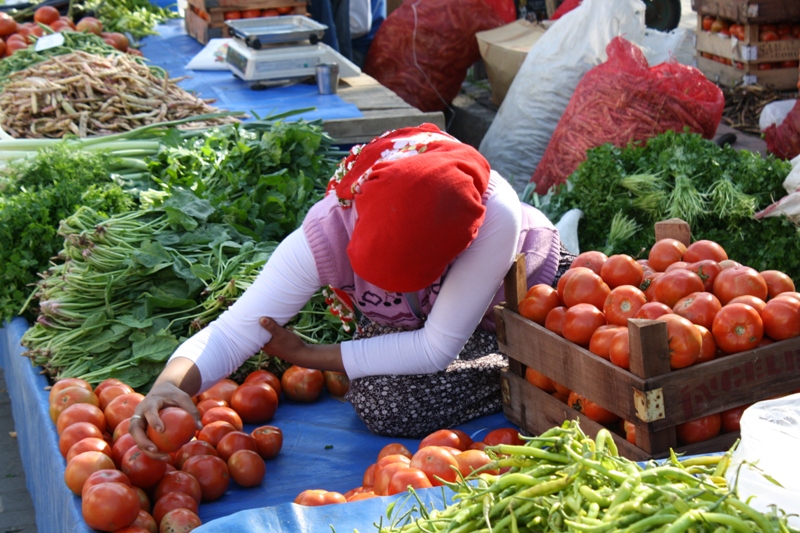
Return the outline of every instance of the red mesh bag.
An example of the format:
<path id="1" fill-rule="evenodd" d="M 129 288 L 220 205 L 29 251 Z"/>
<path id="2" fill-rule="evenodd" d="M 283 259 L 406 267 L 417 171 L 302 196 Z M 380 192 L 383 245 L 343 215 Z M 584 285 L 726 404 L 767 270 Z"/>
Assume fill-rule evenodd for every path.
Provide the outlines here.
<path id="1" fill-rule="evenodd" d="M 786 159 L 792 159 L 800 155 L 800 101 L 799 99 L 780 125 L 770 125 L 764 132 L 767 150 L 778 157 Z"/>
<path id="2" fill-rule="evenodd" d="M 610 142 L 622 148 L 633 142 L 642 141 L 669 130 L 682 131 L 685 127 L 710 139 L 714 136 L 722 116 L 724 97 L 719 87 L 709 81 L 698 69 L 670 61 L 649 68 L 645 56 L 637 46 L 620 37 L 615 37 L 606 48 L 608 60 L 588 72 L 578 84 L 532 177 L 537 193 L 544 194 L 552 187 L 565 182 L 585 159 L 587 150 Z"/>
<path id="3" fill-rule="evenodd" d="M 401 6 L 392 12 L 380 26 L 369 49 L 363 70 L 412 106 L 426 112 L 444 110 L 457 95 L 466 76 L 467 69 L 480 58 L 476 33 L 494 28 L 514 20 L 514 4 L 509 0 L 467 0 L 406 0 Z"/>

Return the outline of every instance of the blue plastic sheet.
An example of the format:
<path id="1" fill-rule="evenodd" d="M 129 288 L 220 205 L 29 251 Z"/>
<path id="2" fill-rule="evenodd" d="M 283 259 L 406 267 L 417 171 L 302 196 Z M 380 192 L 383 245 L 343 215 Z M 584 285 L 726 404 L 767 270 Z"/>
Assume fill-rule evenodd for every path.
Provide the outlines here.
<path id="1" fill-rule="evenodd" d="M 168 72 L 171 78 L 188 77 L 177 84 L 186 90 L 196 92 L 200 97 L 218 99 L 213 105 L 222 109 L 256 114 L 262 117 L 313 107 L 314 110 L 293 116 L 286 120 L 318 120 L 360 118 L 364 117 L 356 105 L 346 102 L 337 95 L 320 95 L 315 84 L 299 83 L 262 89 L 252 89 L 248 83 L 236 77 L 230 71 L 197 71 L 184 69 L 190 60 L 204 47 L 186 33 L 183 19 L 174 19 L 156 27 L 159 35 L 145 37 L 142 42 L 142 51 L 151 64 L 162 68 Z"/>
<path id="2" fill-rule="evenodd" d="M 284 445 L 278 457 L 267 462 L 267 474 L 261 486 L 244 489 L 232 483 L 220 500 L 201 504 L 199 514 L 204 523 L 199 532 L 247 532 L 260 533 L 289 532 L 296 533 L 330 531 L 329 523 L 340 533 L 357 529 L 362 533 L 373 530 L 372 524 L 379 521 L 390 501 L 405 499 L 403 495 L 317 508 L 306 508 L 290 503 L 303 490 L 313 488 L 344 492 L 361 485 L 364 471 L 374 461 L 381 448 L 391 442 L 400 442 L 415 452 L 420 440 L 383 437 L 371 433 L 357 416 L 351 405 L 326 394 L 318 401 L 310 404 L 294 403 L 284 399 L 269 424 L 280 427 L 284 434 Z M 59 532 L 81 533 L 90 531 L 81 517 L 80 500 L 69 491 L 63 480 L 65 463 L 59 452 L 56 429 L 49 417 L 47 379 L 22 354 L 21 338 L 28 326 L 25 320 L 18 318 L 0 330 L 0 365 L 4 369 L 18 435 L 18 441 L 28 487 L 36 510 L 37 527 L 40 533 Z M 501 427 L 514 427 L 500 412 L 474 420 L 458 427 L 478 441 L 490 430 Z M 427 489 L 422 493 L 433 502 L 442 502 L 441 489 Z M 244 430 L 251 431 L 256 426 L 248 425 Z"/>

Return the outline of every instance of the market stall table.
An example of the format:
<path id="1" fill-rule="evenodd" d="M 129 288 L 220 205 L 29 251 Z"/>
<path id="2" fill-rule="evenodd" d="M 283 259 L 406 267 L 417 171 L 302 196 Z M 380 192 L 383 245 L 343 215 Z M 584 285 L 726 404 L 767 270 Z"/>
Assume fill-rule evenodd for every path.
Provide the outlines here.
<path id="1" fill-rule="evenodd" d="M 290 502 L 302 491 L 311 487 L 343 492 L 361 485 L 364 471 L 375 459 L 381 448 L 391 442 L 400 442 L 414 452 L 420 440 L 383 437 L 370 433 L 349 404 L 326 394 L 322 399 L 308 405 L 283 400 L 270 424 L 280 427 L 284 434 L 283 448 L 277 458 L 267 462 L 267 473 L 262 485 L 244 490 L 233 483 L 219 500 L 201 504 L 199 514 L 207 531 L 275 532 L 282 531 L 296 533 L 330 530 L 329 523 L 334 524 L 338 532 L 368 531 L 381 517 L 390 501 L 404 499 L 404 495 L 350 503 L 337 509 L 302 508 Z M 24 356 L 20 341 L 29 325 L 23 318 L 17 318 L 0 329 L 0 365 L 4 370 L 18 435 L 17 439 L 26 476 L 27 486 L 33 500 L 39 532 L 90 532 L 81 515 L 81 500 L 70 492 L 63 480 L 65 462 L 59 452 L 57 431 L 49 416 L 47 378 Z M 478 441 L 491 429 L 514 426 L 500 413 L 474 420 L 459 427 Z M 441 502 L 441 489 L 426 489 L 426 498 Z M 248 432 L 256 426 L 244 426 Z"/>
<path id="2" fill-rule="evenodd" d="M 226 70 L 207 71 L 189 70 L 185 68 L 189 61 L 203 49 L 202 45 L 187 34 L 182 19 L 174 19 L 157 27 L 158 35 L 146 37 L 143 41 L 141 50 L 152 65 L 163 68 L 172 78 L 188 77 L 178 84 L 186 90 L 194 91 L 203 98 L 216 98 L 214 105 L 222 109 L 256 114 L 263 117 L 311 107 L 316 108 L 295 116 L 307 120 L 321 119 L 326 130 L 339 145 L 346 146 L 366 142 L 388 130 L 429 122 L 445 129 L 444 115 L 440 112 L 423 112 L 409 105 L 394 93 L 366 74 L 340 79 L 338 94 L 320 95 L 316 83 L 296 83 L 255 90 L 247 83 Z"/>

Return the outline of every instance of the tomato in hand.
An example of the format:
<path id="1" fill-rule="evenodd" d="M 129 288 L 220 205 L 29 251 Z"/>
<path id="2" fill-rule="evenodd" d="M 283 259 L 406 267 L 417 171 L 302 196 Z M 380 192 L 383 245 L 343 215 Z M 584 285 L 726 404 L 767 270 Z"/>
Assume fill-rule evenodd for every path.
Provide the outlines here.
<path id="1" fill-rule="evenodd" d="M 579 303 L 569 307 L 566 310 L 562 327 L 562 334 L 564 338 L 581 346 L 588 347 L 593 333 L 600 327 L 606 324 L 606 320 L 603 314 L 596 306 L 586 303 Z"/>
<path id="2" fill-rule="evenodd" d="M 610 424 L 619 420 L 619 416 L 603 408 L 573 391 L 570 395 L 567 402 L 569 406 L 583 414 L 588 418 L 600 424 Z"/>
<path id="3" fill-rule="evenodd" d="M 691 444 L 711 439 L 719 434 L 721 427 L 721 415 L 717 413 L 677 425 L 676 429 L 678 441 L 682 444 Z"/>
<path id="4" fill-rule="evenodd" d="M 266 473 L 266 466 L 264 461 L 259 454 L 254 451 L 246 449 L 241 449 L 234 452 L 228 459 L 227 464 L 230 476 L 237 484 L 243 487 L 253 487 L 261 484 Z"/>
<path id="5" fill-rule="evenodd" d="M 643 269 L 641 264 L 637 263 L 633 257 L 623 254 L 617 254 L 609 257 L 603 264 L 600 272 L 600 276 L 605 283 L 612 289 L 625 285 L 631 285 L 637 287 L 641 284 L 643 277 Z"/>
<path id="6" fill-rule="evenodd" d="M 608 258 L 605 254 L 599 251 L 587 251 L 579 254 L 573 261 L 570 266 L 571 269 L 582 267 L 588 268 L 600 276 L 602 266 Z"/>
<path id="7" fill-rule="evenodd" d="M 162 421 L 163 425 L 163 432 L 157 432 L 152 425 L 148 425 L 147 430 L 148 437 L 161 451 L 169 453 L 178 451 L 182 446 L 190 441 L 195 435 L 197 431 L 196 423 L 193 417 L 188 412 L 181 408 L 175 407 L 167 407 L 160 410 L 158 414 Z"/>
<path id="8" fill-rule="evenodd" d="M 135 491 L 130 486 L 116 482 L 107 482 L 90 487 L 83 496 L 81 504 L 82 515 L 87 525 L 91 528 L 109 532 L 118 530 L 128 526 L 137 519 L 140 508 L 139 499 Z"/>
<path id="9" fill-rule="evenodd" d="M 638 283 L 635 285 L 621 285 L 611 290 L 607 297 L 602 310 L 608 323 L 613 325 L 626 326 L 628 319 L 633 318 L 642 306 L 647 302 L 645 294 L 638 287 Z"/>
<path id="10" fill-rule="evenodd" d="M 664 272 L 670 264 L 681 261 L 687 248 L 683 243 L 675 239 L 668 238 L 656 241 L 649 252 L 648 259 L 651 268 L 657 272 Z"/>
<path id="11" fill-rule="evenodd" d="M 263 459 L 268 460 L 277 457 L 282 447 L 283 437 L 282 431 L 278 427 L 266 425 L 256 428 L 251 432 L 251 436 L 255 439 L 258 453 Z"/>
<path id="12" fill-rule="evenodd" d="M 748 294 L 755 296 L 764 301 L 768 299 L 768 287 L 766 282 L 759 272 L 750 267 L 744 266 L 734 266 L 723 270 L 715 279 L 713 288 L 713 292 L 723 306 L 735 297 Z"/>
<path id="13" fill-rule="evenodd" d="M 537 284 L 530 288 L 519 305 L 519 311 L 520 315 L 541 325 L 544 325 L 548 313 L 553 309 L 561 304 L 557 291 L 550 286 L 545 284 Z"/>
<path id="14" fill-rule="evenodd" d="M 292 400 L 300 402 L 312 402 L 316 400 L 322 391 L 324 384 L 324 377 L 322 372 L 318 370 L 293 365 L 286 370 L 281 378 L 281 382 L 284 395 Z"/>
<path id="15" fill-rule="evenodd" d="M 719 301 L 713 294 L 706 292 L 695 292 L 681 299 L 674 305 L 673 310 L 674 313 L 687 319 L 694 324 L 710 329 L 716 314 L 722 307 Z"/>
<path id="16" fill-rule="evenodd" d="M 727 253 L 721 245 L 713 241 L 707 240 L 699 240 L 690 244 L 686 249 L 681 260 L 691 263 L 706 260 L 710 260 L 718 263 L 719 262 L 728 259 Z"/>
<path id="17" fill-rule="evenodd" d="M 713 322 L 712 331 L 717 347 L 727 354 L 731 354 L 753 349 L 757 346 L 763 336 L 763 321 L 755 309 L 745 304 L 735 303 L 726 305 L 718 312 Z"/>
<path id="18" fill-rule="evenodd" d="M 278 396 L 276 391 L 267 382 L 253 382 L 249 383 L 244 383 L 235 390 L 231 396 L 230 405 L 233 410 L 236 411 L 244 423 L 253 424 L 258 424 L 266 422 L 272 419 L 278 407 Z"/>
<path id="19" fill-rule="evenodd" d="M 761 314 L 765 334 L 772 339 L 778 341 L 800 336 L 800 301 L 793 298 L 784 298 L 780 299 L 773 299 L 767 302 Z"/>
<path id="20" fill-rule="evenodd" d="M 667 333 L 669 345 L 670 359 L 670 365 L 672 369 L 678 369 L 687 367 L 695 363 L 701 352 L 702 348 L 702 336 L 700 331 L 689 320 L 674 314 L 662 316 L 658 319 L 667 322 Z"/>

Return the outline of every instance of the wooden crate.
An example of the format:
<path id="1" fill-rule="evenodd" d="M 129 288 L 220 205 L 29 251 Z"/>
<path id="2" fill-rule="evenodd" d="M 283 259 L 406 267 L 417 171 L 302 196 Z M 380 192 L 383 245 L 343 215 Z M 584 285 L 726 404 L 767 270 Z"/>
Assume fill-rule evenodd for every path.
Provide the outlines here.
<path id="1" fill-rule="evenodd" d="M 798 67 L 766 70 L 759 70 L 756 63 L 744 63 L 741 68 L 721 63 L 701 56 L 696 57 L 697 68 L 710 80 L 719 85 L 730 87 L 741 85 L 771 85 L 780 90 L 795 90 L 798 82 Z"/>
<path id="2" fill-rule="evenodd" d="M 800 56 L 800 39 L 781 40 L 764 42 L 758 40 L 759 30 L 759 24 L 744 24 L 744 41 L 717 33 L 702 30 L 702 15 L 698 15 L 698 25 L 695 34 L 695 47 L 698 53 L 704 52 L 735 61 L 756 64 L 789 61 L 797 61 Z"/>
<path id="3" fill-rule="evenodd" d="M 207 44 L 210 39 L 217 38 L 226 38 L 230 37 L 227 26 L 223 23 L 212 24 L 208 21 L 202 18 L 193 9 L 187 9 L 185 13 L 185 27 L 188 34 L 202 44 Z"/>
<path id="4" fill-rule="evenodd" d="M 225 18 L 225 14 L 229 12 L 251 10 L 261 10 L 283 8 L 291 10 L 284 14 L 291 15 L 307 15 L 307 2 L 303 1 L 299 2 L 290 0 L 189 0 L 189 4 L 190 10 L 205 20 L 213 27 L 217 27 L 224 26 Z M 216 5 L 223 1 L 233 2 L 233 5 Z"/>
<path id="5" fill-rule="evenodd" d="M 518 314 L 518 305 L 527 291 L 524 259 L 519 257 L 505 279 L 506 302 L 495 308 L 499 349 L 509 356 L 509 370 L 500 378 L 505 415 L 527 434 L 536 435 L 568 419 L 579 419 L 584 430 L 593 437 L 601 426 L 523 379 L 528 366 L 636 425 L 637 442 L 634 446 L 618 433 L 613 435 L 621 453 L 634 461 L 667 456 L 670 449 L 691 454 L 727 450 L 739 436 L 737 432 L 722 434 L 713 439 L 687 446 L 678 446 L 675 427 L 684 422 L 800 389 L 800 338 L 791 339 L 675 371 L 670 370 L 666 323 L 659 321 L 629 320 L 630 371 L 622 369 Z M 688 226 L 657 226 L 657 238 L 673 237 L 688 243 Z"/>
<path id="6" fill-rule="evenodd" d="M 696 12 L 726 19 L 742 24 L 753 23 L 776 23 L 800 21 L 800 3 L 796 0 L 691 0 L 692 9 Z"/>

